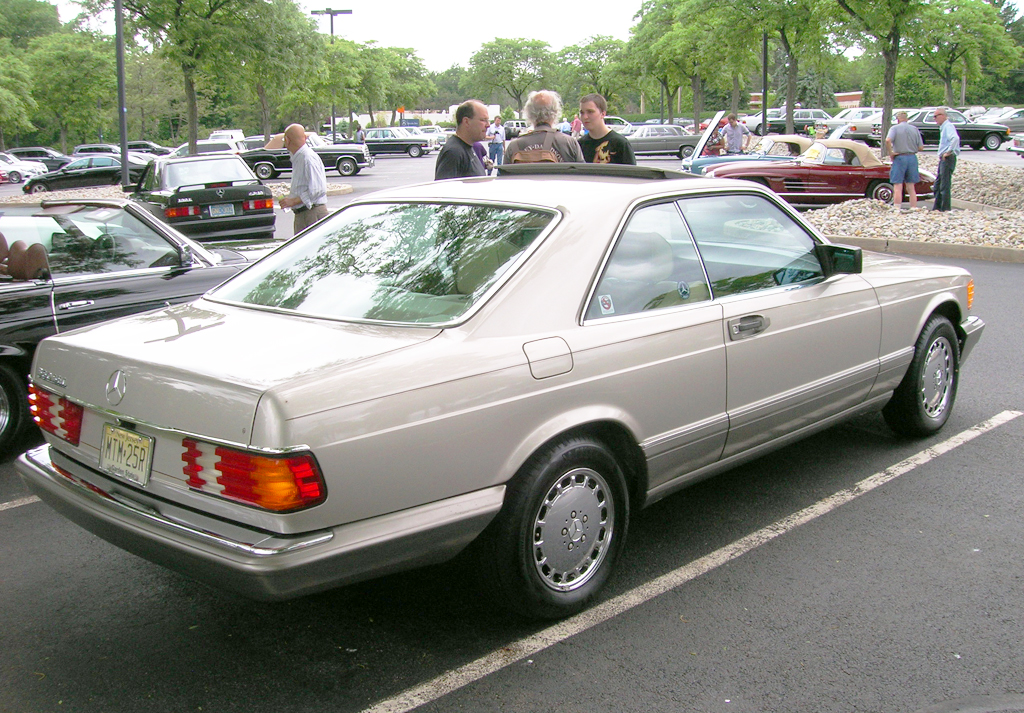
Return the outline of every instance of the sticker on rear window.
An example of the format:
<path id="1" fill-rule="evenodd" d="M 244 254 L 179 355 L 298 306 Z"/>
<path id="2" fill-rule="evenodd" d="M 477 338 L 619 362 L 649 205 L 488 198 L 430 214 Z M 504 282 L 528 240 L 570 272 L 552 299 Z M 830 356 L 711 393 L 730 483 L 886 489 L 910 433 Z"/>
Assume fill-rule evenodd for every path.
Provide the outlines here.
<path id="1" fill-rule="evenodd" d="M 610 295 L 599 295 L 598 299 L 602 315 L 614 314 L 615 310 L 614 309 L 612 298 Z"/>

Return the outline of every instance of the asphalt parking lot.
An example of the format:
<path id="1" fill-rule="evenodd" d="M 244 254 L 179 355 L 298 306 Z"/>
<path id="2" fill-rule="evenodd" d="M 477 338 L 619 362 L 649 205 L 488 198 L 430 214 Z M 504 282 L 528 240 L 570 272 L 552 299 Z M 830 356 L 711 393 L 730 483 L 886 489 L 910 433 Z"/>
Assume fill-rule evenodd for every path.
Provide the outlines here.
<path id="1" fill-rule="evenodd" d="M 977 284 L 975 311 L 989 326 L 964 368 L 956 408 L 942 433 L 923 441 L 899 440 L 877 415 L 867 415 L 696 485 L 639 513 L 616 575 L 594 609 L 552 626 L 511 619 L 474 594 L 478 574 L 462 560 L 279 604 L 259 604 L 207 588 L 132 556 L 86 533 L 30 497 L 8 461 L 0 465 L 0 644 L 0 711 L 246 711 L 509 711 L 892 712 L 1024 710 L 1024 528 L 1019 445 L 1024 435 L 1024 386 L 1016 364 L 1024 345 L 1018 317 L 1024 266 L 941 258 L 972 270 Z M 430 180 L 434 159 L 380 158 L 375 169 L 348 180 L 355 192 L 329 200 L 332 209 L 394 180 Z"/>

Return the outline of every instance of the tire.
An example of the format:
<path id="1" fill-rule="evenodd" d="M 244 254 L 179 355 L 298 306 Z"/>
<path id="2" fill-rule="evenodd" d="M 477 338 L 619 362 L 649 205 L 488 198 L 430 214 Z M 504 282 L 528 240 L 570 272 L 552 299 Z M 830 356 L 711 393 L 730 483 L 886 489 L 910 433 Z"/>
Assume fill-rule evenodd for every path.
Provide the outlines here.
<path id="1" fill-rule="evenodd" d="M 255 167 L 254 171 L 259 179 L 265 180 L 274 178 L 277 174 L 277 172 L 272 164 L 268 163 L 258 163 Z"/>
<path id="2" fill-rule="evenodd" d="M 341 157 L 336 164 L 336 169 L 340 175 L 346 177 L 355 175 L 359 170 L 357 162 L 353 159 L 349 157 Z"/>
<path id="3" fill-rule="evenodd" d="M 613 453 L 601 442 L 582 436 L 560 440 L 538 452 L 522 467 L 508 487 L 504 507 L 481 537 L 477 554 L 488 594 L 501 604 L 527 617 L 549 619 L 567 617 L 583 609 L 607 581 L 626 538 L 629 516 L 629 500 L 624 475 Z"/>
<path id="4" fill-rule="evenodd" d="M 882 201 L 882 202 L 891 204 L 894 199 L 894 189 L 892 184 L 887 181 L 874 181 L 869 186 L 866 195 L 868 198 Z"/>
<path id="5" fill-rule="evenodd" d="M 940 315 L 933 315 L 927 322 L 916 343 L 914 356 L 906 374 L 883 410 L 883 416 L 890 427 L 902 436 L 921 437 L 932 435 L 941 429 L 948 419 L 953 407 L 959 380 L 959 343 L 954 329 L 949 320 Z"/>
<path id="6" fill-rule="evenodd" d="M 408 148 L 407 152 L 410 157 L 417 158 L 422 156 L 424 152 L 422 146 L 418 145 L 413 145 Z"/>
<path id="7" fill-rule="evenodd" d="M 32 185 L 29 192 L 32 193 L 40 193 L 48 191 L 49 189 L 47 185 L 43 183 L 37 183 Z"/>
<path id="8" fill-rule="evenodd" d="M 1000 149 L 1002 144 L 1002 139 L 1000 135 L 995 133 L 991 133 L 984 136 L 983 145 L 986 150 L 990 150 L 992 151 Z"/>
<path id="9" fill-rule="evenodd" d="M 764 136 L 765 135 L 764 128 L 763 124 L 760 124 L 755 127 L 754 132 L 756 134 L 760 136 Z"/>
<path id="10" fill-rule="evenodd" d="M 678 154 L 679 158 L 686 158 L 692 156 L 694 151 L 694 147 L 687 145 L 680 147 Z"/>
<path id="11" fill-rule="evenodd" d="M 15 170 L 16 171 L 11 171 L 8 175 L 9 181 L 13 184 L 17 184 L 21 183 L 23 177 L 20 172 Z"/>
<path id="12" fill-rule="evenodd" d="M 31 423 L 27 397 L 26 380 L 24 376 L 17 373 L 6 365 L 0 367 L 0 454 L 7 455 L 14 445 L 18 444 Z"/>

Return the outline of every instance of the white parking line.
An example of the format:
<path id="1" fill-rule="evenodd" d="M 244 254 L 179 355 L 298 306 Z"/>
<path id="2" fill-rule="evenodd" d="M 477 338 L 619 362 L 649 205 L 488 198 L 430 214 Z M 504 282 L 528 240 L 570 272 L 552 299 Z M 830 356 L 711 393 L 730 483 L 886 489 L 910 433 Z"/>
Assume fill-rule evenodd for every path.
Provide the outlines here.
<path id="1" fill-rule="evenodd" d="M 806 523 L 811 521 L 932 460 L 1022 415 L 1021 411 L 1004 411 L 986 421 L 943 441 L 814 504 L 699 559 L 537 633 L 505 646 L 489 654 L 366 709 L 363 713 L 405 713 L 442 697 L 505 667 L 574 636 L 686 583 Z"/>
<path id="2" fill-rule="evenodd" d="M 4 503 L 0 503 L 0 511 L 11 509 L 40 501 L 39 497 L 33 496 L 22 498 Z"/>

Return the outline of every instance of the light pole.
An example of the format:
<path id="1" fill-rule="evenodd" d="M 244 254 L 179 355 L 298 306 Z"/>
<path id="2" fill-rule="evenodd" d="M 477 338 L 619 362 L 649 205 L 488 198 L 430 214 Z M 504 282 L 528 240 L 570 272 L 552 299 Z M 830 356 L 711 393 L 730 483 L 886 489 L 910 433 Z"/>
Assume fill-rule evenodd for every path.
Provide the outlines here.
<path id="1" fill-rule="evenodd" d="M 352 10 L 336 10 L 329 8 L 321 10 L 312 10 L 310 14 L 319 15 L 330 15 L 330 27 L 331 45 L 334 45 L 334 17 L 337 15 L 348 15 L 352 14 Z M 331 117 L 330 121 L 332 138 L 332 143 L 336 143 L 335 117 L 334 90 L 332 86 L 332 94 Z"/>

